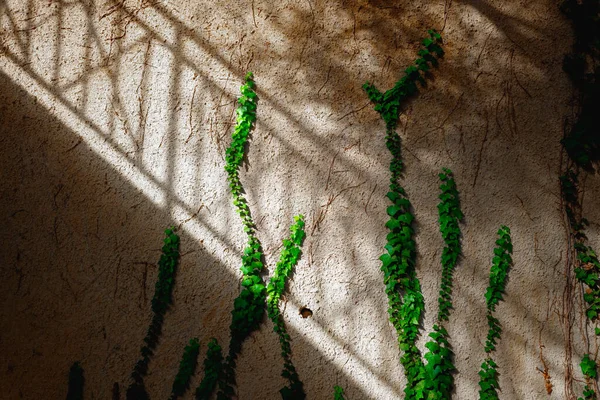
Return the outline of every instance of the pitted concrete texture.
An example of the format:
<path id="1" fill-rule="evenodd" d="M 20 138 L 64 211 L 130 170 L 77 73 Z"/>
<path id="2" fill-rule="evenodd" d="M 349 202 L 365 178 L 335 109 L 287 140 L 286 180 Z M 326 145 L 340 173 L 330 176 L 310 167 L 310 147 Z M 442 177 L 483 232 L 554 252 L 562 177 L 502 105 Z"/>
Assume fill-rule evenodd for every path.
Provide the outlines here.
<path id="1" fill-rule="evenodd" d="M 219 2 L 199 0 L 7 0 L 0 2 L 0 220 L 0 311 L 0 399 L 64 399 L 69 367 L 76 360 L 84 367 L 86 399 L 109 399 L 115 382 L 126 388 L 148 324 L 164 227 L 180 227 L 182 255 L 171 307 L 145 382 L 152 399 L 168 398 L 184 345 L 193 337 L 200 338 L 202 355 L 211 336 L 227 347 L 232 300 L 239 294 L 240 256 L 246 240 L 227 186 L 223 157 L 235 122 L 235 101 L 246 71 L 254 71 L 259 98 L 258 117 L 241 177 L 268 261 L 266 277 L 271 274 L 294 214 L 306 215 L 308 237 L 282 307 L 292 339 L 293 359 L 310 399 L 332 399 L 334 384 L 344 387 L 348 399 L 398 399 L 405 385 L 395 331 L 389 322 L 379 257 L 385 244 L 389 154 L 384 143 L 384 125 L 360 87 L 367 80 L 387 91 L 412 61 L 429 27 L 442 32 L 446 54 L 427 85 L 403 110 L 400 126 L 406 170 L 403 182 L 416 214 L 418 269 L 427 307 L 420 344 L 422 349 L 437 311 L 442 242 L 437 223 L 438 174 L 443 166 L 454 170 L 466 219 L 462 225 L 464 253 L 454 277 L 453 308 L 448 328 L 456 358 L 456 399 L 476 399 L 487 328 L 484 298 L 497 228 L 504 223 L 512 229 L 514 260 L 504 300 L 496 311 L 504 330 L 496 353 L 503 399 L 561 399 L 582 391 L 583 382 L 564 377 L 582 378 L 578 365 L 583 354 L 598 347 L 583 323 L 580 286 L 566 292 L 567 240 L 559 193 L 560 145 L 565 119 L 572 116 L 573 89 L 560 66 L 572 45 L 572 29 L 554 1 L 269 1 Z M 278 341 L 267 319 L 244 345 L 237 369 L 239 399 L 276 399 L 284 383 Z M 592 222 L 588 232 L 591 244 L 600 247 L 599 177 L 587 178 L 584 212 Z M 542 373 L 546 364 L 554 391 L 548 396 Z M 297 310 L 306 305 L 314 317 L 303 319 Z M 196 388 L 203 371 L 201 363 L 190 387 Z"/>

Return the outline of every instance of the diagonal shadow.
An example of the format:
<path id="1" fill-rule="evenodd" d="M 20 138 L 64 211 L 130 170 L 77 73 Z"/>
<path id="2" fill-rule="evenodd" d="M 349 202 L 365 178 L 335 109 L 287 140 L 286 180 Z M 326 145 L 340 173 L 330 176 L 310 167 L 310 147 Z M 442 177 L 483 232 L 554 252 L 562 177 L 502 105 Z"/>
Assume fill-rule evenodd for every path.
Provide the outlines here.
<path id="1" fill-rule="evenodd" d="M 11 398 L 21 393 L 27 397 L 58 397 L 66 387 L 64 373 L 76 353 L 85 367 L 88 390 L 100 397 L 107 397 L 113 380 L 124 384 L 130 368 L 137 357 L 137 352 L 149 312 L 149 300 L 156 275 L 155 266 L 160 240 L 148 243 L 146 236 L 160 238 L 161 227 L 174 224 L 168 209 L 158 207 L 130 189 L 118 171 L 97 156 L 90 156 L 92 149 L 83 144 L 69 152 L 71 141 L 78 136 L 52 117 L 23 90 L 2 73 L 0 81 L 4 95 L 2 106 L 2 155 L 3 187 L 1 211 L 8 224 L 2 235 L 3 276 L 8 289 L 1 298 L 3 343 L 12 343 L 11 349 L 1 352 L 12 376 L 0 390 Z M 177 364 L 178 348 L 191 337 L 199 335 L 204 342 L 214 334 L 226 343 L 229 310 L 238 289 L 237 279 L 227 267 L 183 227 L 182 235 L 182 261 L 179 269 L 173 310 L 167 315 L 161 345 L 150 366 L 149 389 L 162 393 L 166 390 L 165 379 Z M 277 351 L 268 351 L 271 368 L 264 373 L 271 378 L 278 377 L 280 364 Z M 307 351 L 314 343 L 304 340 L 294 328 L 289 330 L 298 338 L 294 343 L 295 353 Z M 212 282 L 208 287 L 219 287 L 220 291 L 200 292 L 192 288 L 200 282 Z M 47 371 L 44 379 L 34 379 L 37 370 L 29 367 L 32 362 Z M 43 260 L 37 250 L 25 245 L 32 240 L 50 256 Z M 30 134 L 39 125 L 54 127 L 50 131 L 34 136 Z M 13 168 L 29 156 L 31 163 L 20 170 Z M 260 335 L 272 336 L 267 322 L 261 330 Z M 220 332 L 206 332 L 206 326 L 221 327 Z M 105 311 L 99 315 L 94 311 L 99 301 Z M 19 186 L 19 181 L 27 186 L 13 191 L 4 189 Z M 241 368 L 252 360 L 242 356 Z M 361 392 L 350 383 L 349 391 Z M 80 336 L 81 332 L 95 332 L 90 336 Z M 190 321 L 189 315 L 205 316 Z M 241 255 L 235 251 L 231 258 L 236 259 Z"/>
<path id="2" fill-rule="evenodd" d="M 18 390 L 27 390 L 26 382 L 35 381 L 40 395 L 62 391 L 63 372 L 67 370 L 73 354 L 83 354 L 89 365 L 89 385 L 102 398 L 107 398 L 110 386 L 106 383 L 123 379 L 137 355 L 138 340 L 146 323 L 142 314 L 148 308 L 144 299 L 144 287 L 149 294 L 154 278 L 147 263 L 155 263 L 158 245 L 148 243 L 147 237 L 161 238 L 160 228 L 172 223 L 184 223 L 185 236 L 182 241 L 190 243 L 189 251 L 195 251 L 184 256 L 182 270 L 178 281 L 195 287 L 210 282 L 216 293 L 201 293 L 180 289 L 175 293 L 182 296 L 171 316 L 173 323 L 166 323 L 163 347 L 152 364 L 159 371 L 169 370 L 173 373 L 157 373 L 148 378 L 154 392 L 166 395 L 165 377 L 174 376 L 178 355 L 190 336 L 201 334 L 204 343 L 209 334 L 201 328 L 206 324 L 221 327 L 219 334 L 221 343 L 226 343 L 230 304 L 239 286 L 231 272 L 237 264 L 242 242 L 228 233 L 235 228 L 236 218 L 230 211 L 220 212 L 230 200 L 218 176 L 210 178 L 210 182 L 221 190 L 213 193 L 208 186 L 194 188 L 196 196 L 191 195 L 176 184 L 182 173 L 178 158 L 185 150 L 182 144 L 189 134 L 183 134 L 182 113 L 177 106 L 186 93 L 191 98 L 190 113 L 194 105 L 185 83 L 191 81 L 186 74 L 190 71 L 199 75 L 203 83 L 198 92 L 206 92 L 215 99 L 215 121 L 219 118 L 224 130 L 215 134 L 215 145 L 228 131 L 238 82 L 245 72 L 249 57 L 246 51 L 238 50 L 242 54 L 235 64 L 236 46 L 214 46 L 192 30 L 192 25 L 186 23 L 159 2 L 141 2 L 149 7 L 139 12 L 134 8 L 120 9 L 100 22 L 100 11 L 89 6 L 90 2 L 79 2 L 85 9 L 86 27 L 84 73 L 78 78 L 57 85 L 50 79 L 61 75 L 61 51 L 66 51 L 73 43 L 63 40 L 50 72 L 46 74 L 30 64 L 39 51 L 34 51 L 34 44 L 39 44 L 39 31 L 42 23 L 63 24 L 67 28 L 64 18 L 68 18 L 78 2 L 60 2 L 61 17 L 54 19 L 51 14 L 31 20 L 38 8 L 33 1 L 28 0 L 25 8 L 26 22 L 20 20 L 21 15 L 13 15 L 6 1 L 2 0 L 0 6 L 9 20 L 21 54 L 17 54 L 11 46 L 3 45 L 3 54 L 8 60 L 1 60 L 4 71 L 3 78 L 4 94 L 2 117 L 2 146 L 5 164 L 2 169 L 3 194 L 3 208 L 12 219 L 4 234 L 2 257 L 10 260 L 1 264 L 15 268 L 3 267 L 3 273 L 18 291 L 16 295 L 2 300 L 3 313 L 12 318 L 3 318 L 14 340 L 3 338 L 2 343 L 20 343 L 29 338 L 35 345 L 26 344 L 15 350 L 7 364 L 7 374 L 21 374 L 14 380 L 19 386 L 11 387 L 5 392 L 18 397 Z M 385 182 L 385 178 L 373 171 L 386 169 L 383 146 L 372 145 L 370 169 L 359 166 L 352 158 L 356 153 L 340 151 L 339 141 L 330 140 L 327 136 L 339 134 L 337 123 L 321 129 L 326 133 L 320 135 L 314 121 L 305 120 L 295 108 L 298 104 L 293 101 L 283 101 L 277 97 L 282 94 L 268 88 L 268 74 L 265 70 L 265 90 L 259 84 L 260 106 L 276 114 L 291 130 L 302 134 L 302 143 L 296 142 L 285 132 L 280 132 L 272 118 L 259 118 L 258 131 L 267 132 L 281 144 L 282 152 L 288 150 L 300 160 L 301 169 L 314 171 L 314 175 L 303 180 L 318 179 L 325 180 L 330 162 L 316 162 L 308 153 L 315 150 L 332 158 L 339 152 L 332 174 L 330 189 L 334 195 L 346 189 L 357 176 L 370 182 Z M 151 133 L 157 131 L 163 134 L 158 148 L 167 155 L 164 170 L 144 163 L 144 149 L 151 149 L 143 143 L 138 150 L 133 142 L 120 137 L 125 129 L 133 129 L 125 117 L 125 123 L 115 119 L 115 111 L 124 116 L 127 110 L 119 98 L 125 89 L 120 85 L 128 76 L 121 64 L 127 62 L 130 50 L 144 52 L 144 44 L 150 56 L 149 64 L 142 60 L 142 76 L 154 68 L 151 64 L 165 57 L 168 62 L 160 67 L 167 71 L 159 90 L 165 92 L 151 100 L 162 109 L 163 125 L 148 125 L 148 143 L 152 143 Z M 353 33 L 351 26 L 330 41 L 332 46 L 345 35 L 356 34 L 357 42 L 370 37 L 375 42 L 372 51 L 383 59 L 384 54 L 395 53 L 388 43 L 394 43 L 398 52 L 406 51 L 407 59 L 392 59 L 387 63 L 393 65 L 381 67 L 383 83 L 394 82 L 396 70 L 401 70 L 413 56 L 413 48 L 398 49 L 399 36 L 407 34 L 415 44 L 423 30 L 402 24 L 393 32 L 388 26 L 401 20 L 410 7 L 401 5 L 386 9 L 381 2 L 371 2 L 363 8 L 341 2 L 340 6 L 357 22 Z M 297 88 L 304 85 L 310 93 L 327 93 L 326 76 L 327 71 L 331 71 L 330 82 L 340 85 L 349 81 L 343 88 L 349 96 L 346 102 L 324 95 L 313 101 L 315 105 L 335 104 L 325 110 L 340 117 L 363 106 L 367 102 L 359 86 L 366 76 L 360 74 L 349 79 L 349 64 L 326 54 L 320 57 L 312 53 L 300 52 L 293 61 L 288 63 Z M 319 395 L 329 398 L 330 378 L 327 369 L 342 369 L 335 355 L 322 353 L 310 338 L 304 339 L 299 321 L 295 325 L 295 355 L 315 354 L 314 359 L 306 358 L 298 366 L 304 380 L 318 390 Z M 337 205 L 346 208 L 351 216 L 343 222 L 341 231 L 332 233 L 332 229 L 327 227 L 315 234 L 314 242 L 328 234 L 335 234 L 342 240 L 348 237 L 373 236 L 376 242 L 383 242 L 383 235 L 374 227 L 383 225 L 384 208 L 381 201 L 376 205 L 373 217 L 360 229 L 356 228 L 352 217 L 362 212 L 363 194 L 361 188 L 341 193 Z M 350 351 L 352 358 L 347 366 L 355 362 L 358 366 L 352 372 L 358 371 L 356 381 L 345 371 L 340 372 L 354 398 L 367 398 L 384 384 L 387 376 L 402 376 L 401 371 L 377 371 L 373 364 L 361 359 Z M 256 343 L 247 344 L 250 352 L 240 366 L 248 372 L 244 387 L 251 388 L 258 382 L 269 393 L 276 393 L 280 385 L 271 378 L 278 376 L 280 360 L 268 350 L 263 354 L 269 366 L 252 382 L 252 359 L 260 352 L 255 348 L 264 340 L 257 334 Z M 93 119 L 81 105 L 98 96 L 98 87 L 93 84 L 97 73 L 106 73 L 109 77 L 107 100 L 111 107 L 108 121 Z M 310 39 L 294 35 L 294 26 L 316 17 L 315 29 L 319 29 L 319 14 L 326 11 L 323 4 L 307 2 L 303 11 L 295 13 L 292 19 L 293 24 L 285 23 L 275 24 L 283 36 L 298 39 L 301 48 Z M 368 107 L 346 116 L 349 130 L 371 129 L 379 119 Z M 538 183 L 539 178 L 530 171 L 525 149 L 518 149 L 509 163 L 516 165 L 520 181 Z M 303 208 L 318 210 L 326 199 L 328 185 L 324 183 L 318 190 L 310 189 L 311 200 L 300 202 Z M 414 163 L 413 171 L 429 184 L 436 185 L 428 176 L 436 177 L 437 164 L 424 162 L 422 167 Z M 491 188 L 483 179 L 478 193 L 466 192 L 474 198 L 473 203 L 493 200 L 498 189 Z M 481 115 L 467 115 L 449 122 L 470 124 L 476 128 L 473 137 L 477 139 L 484 121 Z M 386 323 L 385 299 L 369 295 L 364 299 Z M 454 62 L 444 70 L 447 81 L 460 81 L 464 66 L 461 62 Z M 364 265 L 375 265 L 378 254 L 370 258 L 366 257 L 347 274 L 349 281 L 359 277 L 362 271 L 354 272 Z M 197 197 L 204 198 L 204 193 L 213 199 L 212 215 L 204 208 L 200 214 L 197 210 Z M 27 369 L 33 359 L 52 373 L 40 378 L 36 377 L 33 369 Z M 325 288 L 333 281 L 331 271 L 325 270 L 313 271 Z M 510 187 L 515 177 L 491 175 L 497 187 Z M 455 98 L 444 98 L 442 93 L 432 98 L 444 109 L 452 109 Z M 333 345 L 343 348 L 341 336 L 323 331 L 320 335 Z M 510 213 L 519 208 L 518 204 L 502 198 L 495 203 L 499 209 L 508 209 Z M 139 92 L 141 97 L 148 95 L 156 81 L 141 79 Z M 273 166 L 256 160 L 248 175 L 263 173 Z M 495 150 L 488 160 L 491 165 L 505 162 L 505 152 Z M 287 5 L 263 5 L 259 20 L 267 13 L 283 10 Z M 203 64 L 203 60 L 220 71 L 227 71 L 227 78 L 222 80 L 217 76 L 208 75 L 210 68 Z M 260 334 L 264 335 L 270 348 L 277 348 L 269 328 L 266 324 Z M 470 174 L 470 160 L 465 150 L 457 164 Z M 251 189 L 250 197 L 260 206 L 261 190 L 269 190 L 248 185 Z M 500 137 L 490 138 L 496 145 L 492 149 L 502 149 L 513 142 Z M 282 201 L 282 209 L 291 216 L 295 200 L 286 197 Z M 435 217 L 424 215 L 427 222 L 421 227 L 424 238 L 435 222 Z M 90 310 L 98 310 L 97 302 L 117 305 L 104 307 L 101 317 L 86 315 Z M 400 382 L 388 383 L 389 398 L 398 397 Z M 273 236 L 272 242 L 278 241 L 283 228 L 278 230 L 263 229 L 260 234 Z M 50 260 L 35 254 L 25 243 L 37 243 Z M 321 81 L 313 82 L 305 78 L 305 71 L 324 74 Z M 320 249 L 314 258 L 325 265 L 328 258 L 327 249 Z M 22 203 L 34 211 L 28 219 L 24 219 L 25 212 L 11 206 Z M 108 29 L 110 42 L 107 51 L 103 52 L 106 40 L 96 29 L 97 23 L 104 32 Z M 418 190 L 410 190 L 415 199 L 414 203 L 426 205 L 432 202 L 419 196 Z M 309 361 L 323 357 L 327 363 L 318 365 L 318 373 L 312 372 L 313 367 Z M 99 52 L 99 68 L 92 67 L 90 53 Z M 83 90 L 77 102 L 71 99 L 70 91 L 79 87 Z M 373 376 L 376 383 L 371 386 L 366 385 L 360 375 Z M 292 187 L 295 180 L 285 175 L 281 186 Z M 480 97 L 488 96 L 489 92 L 476 87 L 472 90 Z M 474 213 L 482 211 L 474 209 L 473 220 L 484 224 L 487 220 Z M 361 249 L 359 240 L 348 241 L 352 244 L 343 248 Z M 339 312 L 351 312 L 356 305 L 348 303 Z M 117 39 L 127 27 L 128 20 L 130 24 L 129 36 Z M 299 299 L 296 305 L 301 305 L 306 295 L 292 291 Z M 468 234 L 476 239 L 481 231 L 473 228 Z M 378 75 L 378 67 L 369 69 L 367 75 Z M 192 152 L 203 150 L 192 140 Z M 419 146 L 419 156 L 430 149 L 425 146 Z M 429 25 L 428 15 L 416 17 Z M 375 267 L 375 279 L 366 282 L 381 282 Z M 433 246 L 425 245 L 423 249 L 428 255 Z M 382 345 L 382 349 L 392 349 L 395 358 L 395 347 Z M 125 229 L 121 233 L 113 231 L 118 225 Z M 335 173 L 348 169 L 347 177 Z M 545 80 L 541 79 L 533 84 L 544 86 Z M 199 167 L 194 170 L 201 177 L 204 173 Z M 423 269 L 424 274 L 432 270 L 426 264 Z M 82 134 L 87 140 L 77 145 Z M 140 115 L 138 125 L 145 126 Z M 273 228 L 266 219 L 265 228 Z M 366 58 L 356 64 L 371 62 Z M 115 171 L 125 172 L 125 179 Z M 52 346 L 58 350 L 54 352 L 46 349 Z M 314 34 L 305 29 L 304 36 Z M 16 237 L 11 236 L 11 231 L 19 232 Z M 71 314 L 64 312 L 63 308 L 70 308 Z M 26 87 L 29 94 L 23 92 L 20 87 Z M 385 337 L 393 342 L 393 334 Z M 375 40 L 381 34 L 385 40 Z M 45 128 L 43 132 L 37 132 L 40 126 Z M 16 170 L 19 177 L 10 176 Z M 189 315 L 199 316 L 190 321 Z M 36 100 L 42 105 L 32 106 Z M 37 225 L 42 232 L 34 232 Z M 201 266 L 201 272 L 197 271 L 196 265 Z M 108 303 L 111 296 L 117 299 Z M 281 155 L 280 160 L 285 162 L 286 158 Z M 108 242 L 103 245 L 93 241 Z M 538 136 L 543 129 L 537 128 Z M 18 304 L 11 309 L 10 303 Z M 302 176 L 301 172 L 291 177 Z M 113 269 L 116 276 L 110 276 Z M 490 14 L 489 7 L 484 12 Z M 85 339 L 79 335 L 89 335 Z M 119 373 L 119 365 L 124 367 Z M 141 31 L 136 33 L 135 26 Z"/>

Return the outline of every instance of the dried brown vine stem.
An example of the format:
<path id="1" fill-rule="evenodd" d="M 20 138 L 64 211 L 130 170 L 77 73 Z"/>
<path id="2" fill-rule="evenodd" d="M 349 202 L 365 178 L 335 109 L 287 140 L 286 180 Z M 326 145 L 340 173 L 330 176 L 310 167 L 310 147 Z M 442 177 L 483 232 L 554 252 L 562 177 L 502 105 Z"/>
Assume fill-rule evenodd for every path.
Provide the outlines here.
<path id="1" fill-rule="evenodd" d="M 256 29 L 258 26 L 256 22 L 255 13 L 255 2 L 256 1 L 252 0 L 252 11 L 253 23 Z"/>
<path id="2" fill-rule="evenodd" d="M 197 81 L 194 87 L 192 95 L 190 102 L 189 114 L 189 118 L 188 125 L 189 123 L 190 132 L 186 140 L 185 139 L 185 144 L 187 144 L 195 132 L 195 127 L 193 123 L 193 107 L 196 93 L 198 85 Z M 195 73 L 194 80 L 198 77 Z"/>
<path id="3" fill-rule="evenodd" d="M 430 134 L 434 132 L 439 130 L 443 130 L 443 128 L 446 123 L 454 113 L 457 109 L 463 97 L 464 93 L 463 91 L 457 99 L 453 107 L 443 120 L 436 126 L 433 128 L 429 130 L 422 135 L 413 142 L 415 144 L 419 142 Z"/>
<path id="4" fill-rule="evenodd" d="M 543 376 L 545 383 L 545 385 L 546 391 L 548 395 L 552 394 L 553 388 L 553 386 L 551 382 L 551 378 L 548 372 L 548 368 L 544 363 L 544 370 L 542 370 L 538 367 L 537 369 Z"/>
<path id="5" fill-rule="evenodd" d="M 564 196 L 559 196 L 560 208 L 562 217 L 562 223 L 565 231 L 566 249 L 565 263 L 563 273 L 565 280 L 565 284 L 562 296 L 561 310 L 557 312 L 563 333 L 564 339 L 565 357 L 564 364 L 565 368 L 564 375 L 564 395 L 566 399 L 571 400 L 577 398 L 573 390 L 573 367 L 572 358 L 573 354 L 572 343 L 572 329 L 574 321 L 573 310 L 573 293 L 575 286 L 573 278 L 574 250 L 569 223 L 566 213 Z M 564 152 L 561 150 L 559 165 L 558 175 L 560 175 L 564 169 Z M 562 193 L 561 185 L 558 181 L 558 193 Z"/>
<path id="6" fill-rule="evenodd" d="M 374 187 L 371 191 L 366 203 L 365 204 L 364 208 L 365 210 L 365 214 L 369 215 L 368 214 L 368 204 L 369 204 L 372 197 L 374 193 L 377 188 L 377 184 L 376 183 Z"/>
<path id="7" fill-rule="evenodd" d="M 446 26 L 447 21 L 450 9 L 452 4 L 452 0 L 445 0 L 444 10 L 444 14 L 443 25 L 441 29 L 440 28 L 440 32 L 443 32 Z"/>
<path id="8" fill-rule="evenodd" d="M 486 142 L 487 142 L 489 130 L 489 119 L 488 114 L 486 109 L 486 119 L 485 132 L 478 155 L 478 159 L 476 164 L 475 175 L 473 182 L 472 187 L 475 187 L 478 177 L 481 164 L 482 160 L 482 157 Z"/>
<path id="9" fill-rule="evenodd" d="M 137 137 L 135 140 L 137 149 L 143 151 L 147 121 L 147 117 L 149 112 L 150 106 L 146 106 L 146 99 L 144 95 L 144 89 L 147 82 L 147 71 L 149 66 L 150 54 L 152 43 L 152 38 L 148 37 L 142 65 L 142 71 L 140 81 L 136 89 L 138 104 L 139 120 L 137 132 Z"/>
<path id="10" fill-rule="evenodd" d="M 340 121 L 351 115 L 356 113 L 364 109 L 371 104 L 370 100 L 369 102 L 365 104 L 365 105 L 358 108 L 350 111 L 337 119 L 337 121 Z"/>
<path id="11" fill-rule="evenodd" d="M 342 194 L 347 191 L 361 186 L 367 182 L 367 181 L 362 182 L 362 183 L 344 188 L 341 191 L 334 195 L 330 195 L 327 202 L 319 207 L 321 208 L 317 214 L 317 218 L 313 217 L 313 222 L 311 228 L 311 235 L 313 235 L 315 230 L 320 229 L 320 225 L 324 220 L 329 208 L 338 197 Z"/>
<path id="12" fill-rule="evenodd" d="M 542 374 L 544 381 L 547 394 L 550 395 L 553 390 L 553 386 L 551 381 L 551 377 L 549 373 L 549 369 L 545 360 L 543 356 L 543 348 L 546 348 L 542 343 L 542 333 L 544 328 L 544 324 L 539 332 L 539 338 L 540 360 L 543 366 L 543 370 L 538 367 L 536 369 Z M 547 314 L 546 322 L 549 319 Z M 550 308 L 548 308 L 549 313 Z"/>
<path id="13" fill-rule="evenodd" d="M 326 78 L 324 82 L 321 86 L 317 92 L 317 96 L 319 96 L 322 89 L 325 87 L 328 82 L 330 77 L 330 73 L 332 68 L 332 66 L 330 66 L 327 73 Z"/>
<path id="14" fill-rule="evenodd" d="M 196 218 L 202 209 L 205 207 L 204 204 L 201 204 L 198 210 L 188 218 L 180 223 L 177 227 L 178 232 L 179 231 L 183 225 L 192 220 Z"/>
<path id="15" fill-rule="evenodd" d="M 339 153 L 339 150 L 338 153 L 337 151 L 332 159 L 328 172 L 328 174 L 326 182 L 325 190 L 327 190 L 329 185 L 331 174 L 335 161 Z"/>

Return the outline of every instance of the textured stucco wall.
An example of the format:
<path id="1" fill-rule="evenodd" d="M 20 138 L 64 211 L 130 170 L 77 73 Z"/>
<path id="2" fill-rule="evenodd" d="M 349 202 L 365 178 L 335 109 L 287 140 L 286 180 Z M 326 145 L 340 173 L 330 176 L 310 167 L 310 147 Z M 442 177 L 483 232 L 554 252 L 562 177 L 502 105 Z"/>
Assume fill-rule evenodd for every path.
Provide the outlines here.
<path id="1" fill-rule="evenodd" d="M 564 299 L 566 240 L 558 184 L 564 118 L 570 114 L 572 89 L 560 65 L 571 44 L 571 30 L 554 1 L 272 1 L 132 0 L 116 1 L 6 0 L 0 2 L 0 282 L 0 399 L 64 399 L 67 371 L 76 359 L 85 369 L 87 399 L 108 399 L 114 382 L 126 386 L 150 317 L 150 308 L 164 228 L 172 224 L 181 228 L 182 254 L 172 306 L 146 382 L 152 398 L 167 398 L 183 347 L 192 336 L 202 340 L 201 355 L 210 336 L 226 345 L 232 302 L 239 290 L 239 263 L 245 237 L 230 198 L 223 167 L 239 86 L 246 70 L 254 71 L 259 95 L 258 117 L 242 178 L 271 273 L 294 214 L 306 214 L 308 237 L 286 299 L 285 318 L 292 337 L 293 357 L 310 399 L 331 399 L 334 383 L 344 387 L 349 399 L 400 399 L 404 384 L 394 330 L 389 323 L 379 258 L 385 243 L 389 155 L 383 142 L 384 126 L 360 87 L 367 79 L 387 90 L 412 61 L 427 28 L 443 29 L 446 56 L 426 89 L 408 104 L 400 120 L 406 170 L 403 184 L 415 209 L 419 258 L 418 271 L 428 307 L 423 326 L 429 331 L 436 312 L 442 242 L 436 223 L 439 168 L 450 167 L 455 173 L 466 218 L 462 226 L 464 256 L 455 275 L 454 306 L 448 329 L 456 356 L 456 399 L 476 399 L 486 331 L 484 295 L 496 231 L 502 223 L 511 226 L 515 251 L 505 301 L 497 309 L 504 331 L 496 356 L 503 399 L 564 399 L 567 344 L 564 327 L 571 320 L 574 371 L 584 350 L 579 288 L 574 299 Z M 278 344 L 269 321 L 245 343 L 237 368 L 240 399 L 276 399 L 283 384 Z M 599 245 L 598 177 L 587 180 L 586 207 L 591 243 Z M 554 384 L 554 393 L 547 397 L 541 373 L 540 348 Z M 302 319 L 297 310 L 302 305 L 313 309 L 314 318 Z M 575 307 L 565 316 L 565 303 Z M 202 368 L 191 383 L 196 388 Z"/>

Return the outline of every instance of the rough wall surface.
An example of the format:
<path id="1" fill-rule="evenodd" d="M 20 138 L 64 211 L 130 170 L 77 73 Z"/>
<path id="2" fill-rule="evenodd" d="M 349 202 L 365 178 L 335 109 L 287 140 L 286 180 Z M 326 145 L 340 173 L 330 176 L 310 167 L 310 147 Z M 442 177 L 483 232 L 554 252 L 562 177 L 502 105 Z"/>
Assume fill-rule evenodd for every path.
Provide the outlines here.
<path id="1" fill-rule="evenodd" d="M 443 166 L 454 170 L 466 219 L 462 226 L 464 256 L 456 272 L 449 331 L 456 358 L 456 399 L 476 399 L 486 331 L 484 296 L 496 230 L 504 223 L 513 231 L 514 263 L 504 301 L 497 310 L 504 330 L 497 354 L 503 399 L 564 398 L 567 364 L 576 370 L 585 346 L 579 290 L 573 299 L 564 299 L 566 239 L 558 182 L 564 118 L 571 114 L 572 88 L 561 68 L 562 57 L 572 46 L 571 28 L 554 1 L 266 1 L 222 2 L 190 0 L 7 0 L 0 2 L 0 281 L 0 397 L 8 399 L 64 399 L 68 367 L 78 359 L 85 370 L 86 399 L 108 399 L 115 381 L 126 387 L 150 318 L 150 307 L 164 227 L 179 226 L 183 250 L 172 304 L 146 383 L 152 398 L 167 398 L 183 347 L 192 336 L 200 338 L 203 353 L 211 336 L 227 344 L 231 305 L 239 290 L 239 263 L 245 237 L 231 201 L 224 170 L 224 151 L 229 142 L 238 88 L 246 71 L 254 71 L 259 96 L 258 117 L 242 178 L 271 273 L 294 214 L 306 214 L 308 238 L 286 298 L 285 319 L 292 337 L 293 358 L 310 399 L 331 399 L 335 383 L 344 387 L 349 399 L 401 399 L 404 382 L 394 330 L 389 322 L 379 257 L 385 244 L 389 154 L 384 145 L 384 125 L 360 87 L 367 80 L 389 89 L 412 60 L 427 29 L 436 27 L 444 36 L 446 55 L 427 87 L 407 105 L 400 119 L 406 169 L 403 184 L 415 209 L 419 259 L 417 268 L 426 300 L 425 332 L 430 331 L 437 307 L 442 242 L 437 225 L 438 173 Z M 239 399 L 276 399 L 283 384 L 278 343 L 268 320 L 245 344 L 238 365 Z M 592 245 L 598 244 L 600 182 L 594 176 L 588 180 L 585 206 Z M 555 390 L 548 396 L 541 373 L 546 362 Z M 300 306 L 310 307 L 314 317 L 303 319 L 297 314 Z M 565 338 L 569 320 L 573 324 L 571 341 Z M 191 383 L 196 388 L 202 368 Z M 576 307 L 565 315 L 566 303 Z"/>

